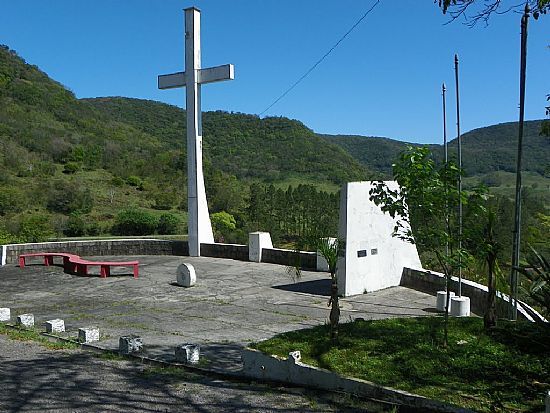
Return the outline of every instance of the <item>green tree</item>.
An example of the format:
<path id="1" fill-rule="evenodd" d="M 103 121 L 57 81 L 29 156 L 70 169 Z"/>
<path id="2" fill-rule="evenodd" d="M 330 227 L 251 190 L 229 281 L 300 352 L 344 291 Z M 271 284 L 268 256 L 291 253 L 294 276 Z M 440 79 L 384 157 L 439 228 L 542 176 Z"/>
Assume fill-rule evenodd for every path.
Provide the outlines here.
<path id="1" fill-rule="evenodd" d="M 230 214 L 224 211 L 220 211 L 222 212 L 217 212 L 210 215 L 211 221 L 213 228 L 215 238 L 217 242 L 224 242 L 230 233 L 236 229 L 236 221 L 234 217 Z"/>
<path id="2" fill-rule="evenodd" d="M 381 207 L 382 211 L 391 215 L 396 221 L 393 235 L 405 241 L 416 244 L 421 252 L 427 252 L 435 256 L 438 264 L 445 276 L 447 295 L 445 308 L 443 345 L 447 347 L 448 337 L 448 318 L 450 298 L 450 279 L 457 270 L 467 262 L 468 254 L 464 248 L 458 248 L 457 239 L 456 221 L 450 211 L 456 211 L 460 198 L 465 206 L 467 202 L 464 192 L 458 193 L 457 182 L 461 172 L 457 166 L 451 162 L 438 168 L 432 158 L 429 150 L 425 147 L 414 148 L 410 146 L 399 157 L 393 168 L 394 179 L 399 185 L 399 189 L 391 189 L 382 181 L 377 181 L 370 193 L 371 200 Z"/>
<path id="3" fill-rule="evenodd" d="M 112 232 L 117 235 L 146 235 L 153 234 L 157 228 L 158 224 L 158 220 L 156 216 L 144 210 L 135 208 L 128 208 L 118 213 L 115 219 L 115 223 L 112 229 Z"/>
<path id="4" fill-rule="evenodd" d="M 171 213 L 162 213 L 159 218 L 157 230 L 159 234 L 166 235 L 170 235 L 177 234 L 182 222 L 179 216 Z"/>
<path id="5" fill-rule="evenodd" d="M 531 254 L 528 258 L 526 264 L 517 269 L 524 275 L 525 275 L 530 282 L 527 292 L 531 297 L 540 307 L 546 317 L 550 317 L 550 263 L 543 255 L 538 253 L 535 249 L 531 248 Z"/>
<path id="6" fill-rule="evenodd" d="M 18 236 L 24 242 L 43 242 L 54 235 L 54 231 L 48 215 L 38 213 L 23 217 L 21 221 Z"/>

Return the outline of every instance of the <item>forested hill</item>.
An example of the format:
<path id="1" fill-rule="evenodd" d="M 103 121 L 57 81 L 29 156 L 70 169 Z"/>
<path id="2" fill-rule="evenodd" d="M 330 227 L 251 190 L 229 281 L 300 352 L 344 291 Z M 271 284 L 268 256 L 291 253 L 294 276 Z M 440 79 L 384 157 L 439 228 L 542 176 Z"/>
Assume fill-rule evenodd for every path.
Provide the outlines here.
<path id="1" fill-rule="evenodd" d="M 462 135 L 463 162 L 467 175 L 471 176 L 484 174 L 495 171 L 515 172 L 518 134 L 517 122 L 510 122 L 472 130 Z M 398 154 L 408 145 L 415 145 L 387 138 L 343 135 L 319 135 L 328 141 L 339 145 L 345 149 L 360 162 L 368 168 L 386 173 L 391 173 L 391 164 Z M 524 128 L 523 163 L 523 169 L 543 175 L 548 171 L 550 161 L 550 139 L 540 134 L 542 121 L 527 121 Z M 443 145 L 427 145 L 439 160 L 443 155 Z M 456 156 L 457 140 L 453 139 L 450 143 L 450 156 Z"/>
<path id="2" fill-rule="evenodd" d="M 327 181 L 338 183 L 371 177 L 371 173 L 343 149 L 319 137 L 298 121 L 280 117 L 260 118 L 254 115 L 217 111 L 203 113 L 203 147 L 205 160 L 213 167 L 234 175 L 238 178 L 253 178 L 273 182 L 293 177 L 299 177 L 320 182 Z M 173 148 L 177 148 L 185 152 L 185 110 L 158 102 L 117 97 L 109 98 L 86 99 L 85 102 L 112 120 L 122 122 L 156 137 Z"/>

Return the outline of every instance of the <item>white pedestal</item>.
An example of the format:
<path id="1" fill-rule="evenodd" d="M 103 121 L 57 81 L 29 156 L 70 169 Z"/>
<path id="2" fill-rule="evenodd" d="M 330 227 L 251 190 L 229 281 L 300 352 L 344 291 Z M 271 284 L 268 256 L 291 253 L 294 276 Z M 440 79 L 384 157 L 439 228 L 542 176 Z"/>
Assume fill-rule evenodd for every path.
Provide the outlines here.
<path id="1" fill-rule="evenodd" d="M 200 346 L 193 344 L 186 344 L 175 347 L 175 357 L 178 362 L 182 362 L 188 364 L 197 364 L 200 359 Z"/>
<path id="2" fill-rule="evenodd" d="M 439 291 L 437 292 L 436 301 L 436 310 L 444 312 L 445 310 L 446 300 L 447 296 L 447 292 L 443 290 L 444 291 Z M 455 296 L 455 292 L 450 292 L 451 299 Z M 451 304 L 451 300 L 449 303 L 449 310 L 450 312 Z"/>
<path id="3" fill-rule="evenodd" d="M 550 413 L 550 391 L 548 391 L 548 392 L 545 399 L 545 413 Z"/>
<path id="4" fill-rule="evenodd" d="M 1 322 L 10 321 L 11 317 L 11 312 L 10 308 L 0 308 L 0 320 Z"/>
<path id="5" fill-rule="evenodd" d="M 83 343 L 87 343 L 99 341 L 100 336 L 99 331 L 99 329 L 95 327 L 89 327 L 85 328 L 79 328 L 78 331 L 78 338 L 79 342 Z"/>
<path id="6" fill-rule="evenodd" d="M 32 328 L 34 325 L 34 315 L 32 314 L 22 314 L 18 316 L 17 317 L 17 325 L 27 328 Z"/>
<path id="7" fill-rule="evenodd" d="M 177 273 L 177 283 L 181 286 L 186 287 L 190 287 L 196 285 L 196 275 L 194 267 L 191 264 L 183 263 L 178 266 Z"/>
<path id="8" fill-rule="evenodd" d="M 272 249 L 273 247 L 270 235 L 270 233 L 266 232 L 254 232 L 249 234 L 249 261 L 257 262 L 261 262 L 262 254 L 262 249 L 267 248 Z"/>
<path id="9" fill-rule="evenodd" d="M 60 319 L 54 319 L 52 320 L 46 321 L 46 332 L 51 333 L 58 333 L 65 332 L 65 329 L 64 320 Z"/>
<path id="10" fill-rule="evenodd" d="M 470 316 L 470 298 L 465 296 L 459 297 L 456 296 L 451 298 L 451 302 L 450 311 L 451 316 L 460 317 L 465 317 Z"/>

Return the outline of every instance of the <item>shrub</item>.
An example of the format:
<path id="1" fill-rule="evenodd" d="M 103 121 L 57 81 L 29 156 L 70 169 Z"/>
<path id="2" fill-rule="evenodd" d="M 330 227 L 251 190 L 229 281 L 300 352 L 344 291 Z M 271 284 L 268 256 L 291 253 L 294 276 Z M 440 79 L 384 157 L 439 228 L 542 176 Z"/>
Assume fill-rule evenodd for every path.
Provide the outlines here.
<path id="1" fill-rule="evenodd" d="M 49 192 L 47 202 L 47 208 L 49 211 L 67 214 L 75 212 L 84 213 L 88 213 L 92 210 L 93 204 L 93 200 L 89 189 L 81 187 L 78 182 L 61 180 L 55 182 Z"/>
<path id="2" fill-rule="evenodd" d="M 26 202 L 25 196 L 23 192 L 17 188 L 13 187 L 9 187 L 1 190 L 0 193 L 0 215 L 4 215 L 10 212 L 19 212 L 23 210 L 25 206 Z"/>
<path id="3" fill-rule="evenodd" d="M 217 242 L 222 242 L 235 230 L 236 226 L 236 221 L 234 216 L 224 211 L 214 213 L 210 216 L 215 238 Z"/>
<path id="4" fill-rule="evenodd" d="M 158 220 L 156 216 L 142 209 L 129 208 L 122 211 L 116 216 L 114 225 L 111 231 L 116 235 L 146 235 L 154 233 L 158 225 Z"/>
<path id="5" fill-rule="evenodd" d="M 72 213 L 68 218 L 67 225 L 64 231 L 65 235 L 72 237 L 77 237 L 85 235 L 86 231 L 86 224 L 84 220 L 80 214 L 76 213 Z"/>
<path id="6" fill-rule="evenodd" d="M 23 218 L 20 223 L 19 236 L 20 239 L 25 242 L 42 242 L 55 234 L 48 215 L 42 214 L 33 214 Z"/>
<path id="7" fill-rule="evenodd" d="M 142 181 L 139 177 L 135 176 L 129 176 L 126 180 L 127 184 L 133 186 L 138 187 L 142 185 Z"/>
<path id="8" fill-rule="evenodd" d="M 76 162 L 67 162 L 64 166 L 63 173 L 68 174 L 73 174 L 77 172 L 80 168 L 80 164 Z"/>
<path id="9" fill-rule="evenodd" d="M 169 213 L 165 213 L 160 216 L 157 229 L 159 234 L 168 235 L 177 234 L 182 222 L 179 216 L 174 214 Z"/>

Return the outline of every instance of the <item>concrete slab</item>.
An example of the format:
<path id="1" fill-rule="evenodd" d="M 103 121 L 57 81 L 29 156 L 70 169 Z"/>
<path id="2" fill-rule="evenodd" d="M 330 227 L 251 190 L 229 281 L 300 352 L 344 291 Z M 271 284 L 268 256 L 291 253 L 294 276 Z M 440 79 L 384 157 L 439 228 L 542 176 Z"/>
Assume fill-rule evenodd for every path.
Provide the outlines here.
<path id="1" fill-rule="evenodd" d="M 0 268 L 0 302 L 16 313 L 33 313 L 41 319 L 65 319 L 66 330 L 75 334 L 78 328 L 93 325 L 98 327 L 103 334 L 98 346 L 114 350 L 118 349 L 118 337 L 136 333 L 146 344 L 142 353 L 168 359 L 174 358 L 174 347 L 185 341 L 201 345 L 201 361 L 214 370 L 238 371 L 241 367 L 239 349 L 253 341 L 263 340 L 278 333 L 327 323 L 329 314 L 327 304 L 330 286 L 328 273 L 304 271 L 300 280 L 294 283 L 287 273 L 286 266 L 203 257 L 149 256 L 126 257 L 101 257 L 106 260 L 138 260 L 140 264 L 140 277 L 135 280 L 127 270 L 119 269 L 104 280 L 96 274 L 88 277 L 65 274 L 62 268 L 31 265 L 21 269 L 12 264 Z M 358 318 L 375 319 L 390 317 L 431 315 L 434 300 L 432 296 L 402 287 L 394 287 L 380 291 L 341 299 L 341 321 Z M 197 283 L 192 289 L 176 285 L 175 278 L 177 268 L 184 261 L 193 265 L 197 275 Z"/>

